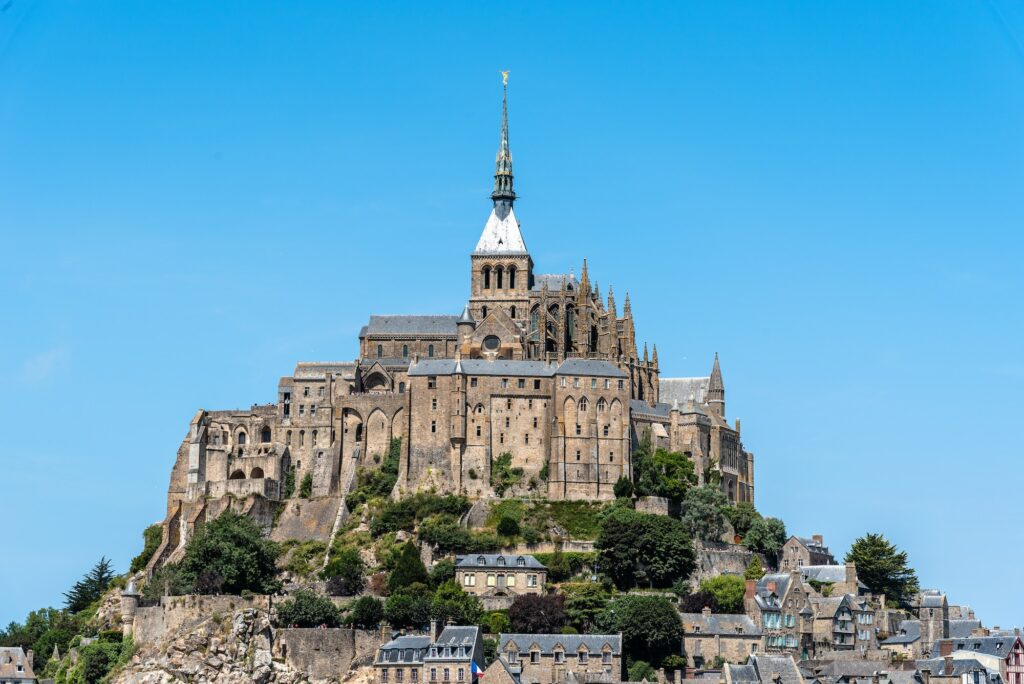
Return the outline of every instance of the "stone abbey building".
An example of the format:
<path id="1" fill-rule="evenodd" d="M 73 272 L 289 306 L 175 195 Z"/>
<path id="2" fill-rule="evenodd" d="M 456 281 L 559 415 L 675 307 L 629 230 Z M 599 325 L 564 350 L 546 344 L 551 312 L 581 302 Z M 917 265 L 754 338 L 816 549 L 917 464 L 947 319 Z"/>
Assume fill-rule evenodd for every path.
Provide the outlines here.
<path id="1" fill-rule="evenodd" d="M 490 484 L 493 463 L 504 453 L 524 475 L 511 495 L 534 493 L 553 499 L 612 500 L 615 481 L 631 472 L 631 451 L 646 434 L 656 446 L 684 452 L 694 460 L 699 478 L 716 469 L 723 489 L 732 501 L 754 501 L 753 456 L 742 447 L 739 422 L 730 426 L 726 419 L 724 383 L 716 354 L 709 377 L 661 378 L 657 348 L 639 350 L 628 293 L 619 309 L 611 289 L 603 297 L 584 260 L 580 274 L 537 274 L 516 217 L 506 97 L 504 101 L 491 211 L 470 258 L 469 298 L 456 315 L 372 315 L 359 335 L 359 355 L 354 361 L 297 363 L 294 374 L 279 380 L 276 403 L 241 410 L 197 411 L 178 453 L 170 481 L 164 543 L 152 562 L 160 565 L 181 547 L 195 526 L 232 505 L 269 524 L 282 499 L 286 473 L 294 467 L 296 481 L 312 476 L 312 498 L 284 501 L 274 532 L 275 536 L 327 539 L 344 510 L 344 497 L 353 485 L 358 468 L 377 468 L 393 439 L 402 440 L 397 494 L 426 488 L 465 494 L 472 499 L 495 496 Z"/>

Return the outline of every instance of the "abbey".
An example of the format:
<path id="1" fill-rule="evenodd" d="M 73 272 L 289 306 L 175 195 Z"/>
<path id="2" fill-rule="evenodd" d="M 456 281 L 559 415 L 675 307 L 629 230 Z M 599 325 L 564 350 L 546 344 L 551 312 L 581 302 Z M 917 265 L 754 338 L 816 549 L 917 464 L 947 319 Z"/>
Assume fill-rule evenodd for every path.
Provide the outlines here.
<path id="1" fill-rule="evenodd" d="M 724 385 L 717 354 L 708 377 L 661 378 L 657 348 L 639 350 L 628 293 L 619 312 L 611 287 L 605 299 L 583 260 L 580 273 L 537 274 L 517 219 L 505 93 L 490 215 L 470 257 L 469 297 L 458 315 L 371 315 L 359 335 L 359 355 L 353 362 L 299 362 L 292 375 L 279 380 L 276 403 L 232 411 L 197 411 L 171 473 L 163 545 L 152 561 L 159 565 L 181 547 L 196 525 L 231 506 L 270 524 L 276 513 L 275 534 L 326 539 L 344 511 L 344 500 L 360 469 L 379 468 L 393 440 L 400 440 L 399 476 L 393 496 L 424 489 L 465 494 L 472 499 L 496 496 L 491 484 L 496 461 L 502 470 L 521 469 L 523 474 L 504 495 L 538 495 L 553 499 L 612 500 L 615 481 L 631 474 L 631 451 L 643 439 L 691 457 L 701 480 L 714 471 L 731 501 L 754 501 L 753 455 L 742 447 L 739 422 L 727 423 Z M 312 481 L 310 497 L 300 502 L 285 489 L 290 472 L 294 482 Z"/>

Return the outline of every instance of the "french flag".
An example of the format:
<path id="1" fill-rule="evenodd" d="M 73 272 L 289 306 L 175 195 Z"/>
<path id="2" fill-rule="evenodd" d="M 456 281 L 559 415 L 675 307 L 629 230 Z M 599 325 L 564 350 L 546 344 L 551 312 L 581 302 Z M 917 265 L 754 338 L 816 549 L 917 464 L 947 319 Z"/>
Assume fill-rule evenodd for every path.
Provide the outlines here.
<path id="1" fill-rule="evenodd" d="M 474 659 L 471 664 L 471 672 L 474 677 L 483 678 L 484 672 L 478 665 Z"/>

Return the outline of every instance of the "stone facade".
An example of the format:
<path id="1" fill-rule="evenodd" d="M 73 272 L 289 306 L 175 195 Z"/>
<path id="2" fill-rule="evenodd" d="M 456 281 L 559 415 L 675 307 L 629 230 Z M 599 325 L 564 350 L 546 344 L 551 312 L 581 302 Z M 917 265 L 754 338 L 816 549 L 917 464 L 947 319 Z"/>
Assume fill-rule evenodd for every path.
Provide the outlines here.
<path id="1" fill-rule="evenodd" d="M 412 635 L 400 636 L 380 646 L 373 664 L 376 684 L 472 684 L 475 680 L 475 673 L 483 672 L 484 657 L 482 635 L 478 626 L 450 626 L 444 628 L 435 639 L 429 635 Z M 436 634 L 437 624 L 432 622 L 430 634 Z"/>
<path id="2" fill-rule="evenodd" d="M 784 545 L 781 553 L 779 566 L 780 570 L 789 570 L 804 566 L 835 565 L 835 560 L 828 548 L 824 544 L 822 535 L 814 535 L 809 538 L 792 536 Z"/>
<path id="3" fill-rule="evenodd" d="M 616 635 L 510 634 L 500 634 L 498 640 L 497 655 L 504 667 L 521 681 L 539 684 L 560 684 L 571 681 L 620 683 L 622 676 L 622 636 Z"/>
<path id="4" fill-rule="evenodd" d="M 684 636 L 682 646 L 688 667 L 700 669 L 714 666 L 716 660 L 720 658 L 726 662 L 740 663 L 745 662 L 748 656 L 758 654 L 762 648 L 762 632 L 747 615 L 713 614 L 710 608 L 706 608 L 700 613 L 681 613 Z"/>
<path id="5" fill-rule="evenodd" d="M 482 597 L 513 597 L 520 594 L 543 594 L 548 569 L 531 555 L 476 554 L 456 557 L 455 566 L 456 580 L 465 592 Z"/>
<path id="6" fill-rule="evenodd" d="M 351 361 L 300 362 L 291 375 L 280 379 L 275 402 L 242 410 L 196 412 L 171 470 L 163 542 L 151 562 L 151 569 L 177 557 L 196 526 L 230 508 L 252 516 L 269 529 L 283 504 L 287 509 L 281 517 L 300 538 L 327 540 L 345 512 L 344 500 L 360 469 L 378 468 L 394 439 L 400 441 L 400 466 L 395 495 L 422 489 L 464 494 L 473 499 L 495 496 L 490 483 L 496 464 L 524 471 L 521 480 L 509 486 L 513 495 L 540 494 L 550 499 L 612 500 L 615 480 L 632 474 L 631 451 L 646 436 L 658 446 L 688 454 L 702 479 L 711 468 L 720 471 L 722 487 L 732 501 L 754 501 L 753 455 L 742 446 L 739 421 L 726 421 L 725 387 L 717 354 L 708 377 L 662 378 L 657 349 L 637 348 L 635 322 L 628 293 L 620 311 L 610 287 L 604 298 L 584 259 L 580 273 L 536 274 L 516 217 L 505 113 L 490 216 L 470 257 L 469 296 L 460 315 L 372 315 L 358 335 L 358 358 Z M 287 497 L 308 477 L 317 506 L 295 505 Z"/>

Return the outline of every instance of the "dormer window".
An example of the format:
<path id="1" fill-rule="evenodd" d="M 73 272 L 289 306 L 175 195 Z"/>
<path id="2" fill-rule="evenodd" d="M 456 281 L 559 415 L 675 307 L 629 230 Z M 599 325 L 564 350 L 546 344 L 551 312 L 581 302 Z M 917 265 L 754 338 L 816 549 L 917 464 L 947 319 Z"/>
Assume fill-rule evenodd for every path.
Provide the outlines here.
<path id="1" fill-rule="evenodd" d="M 517 566 L 524 567 L 525 567 L 526 563 L 524 558 L 520 557 L 517 560 Z"/>
<path id="2" fill-rule="evenodd" d="M 500 565 L 505 565 L 505 558 L 501 556 L 500 555 L 497 559 L 497 563 Z"/>
<path id="3" fill-rule="evenodd" d="M 486 565 L 486 560 L 484 556 L 478 556 L 477 561 L 478 565 Z"/>

